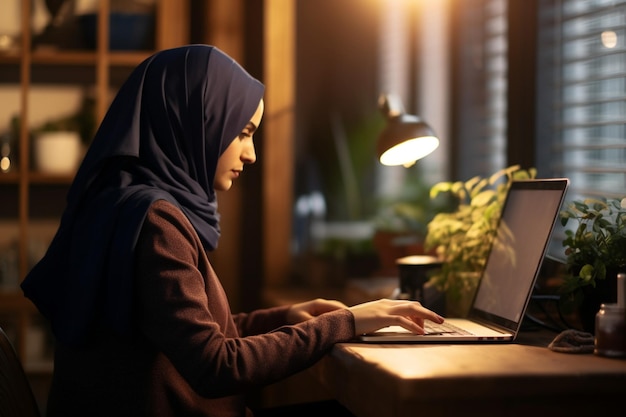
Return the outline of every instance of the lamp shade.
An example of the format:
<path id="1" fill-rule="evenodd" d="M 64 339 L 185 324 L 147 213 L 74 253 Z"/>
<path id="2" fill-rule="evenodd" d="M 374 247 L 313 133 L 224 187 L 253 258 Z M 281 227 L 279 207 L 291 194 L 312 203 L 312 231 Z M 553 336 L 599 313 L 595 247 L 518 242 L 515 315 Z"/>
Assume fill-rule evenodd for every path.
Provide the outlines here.
<path id="1" fill-rule="evenodd" d="M 379 136 L 377 144 L 377 152 L 380 162 L 384 165 L 398 165 L 411 166 L 418 160 L 433 152 L 439 145 L 439 140 L 431 127 L 417 116 L 404 113 L 397 100 L 388 96 L 382 96 L 380 103 L 381 109 L 387 118 L 386 126 Z"/>

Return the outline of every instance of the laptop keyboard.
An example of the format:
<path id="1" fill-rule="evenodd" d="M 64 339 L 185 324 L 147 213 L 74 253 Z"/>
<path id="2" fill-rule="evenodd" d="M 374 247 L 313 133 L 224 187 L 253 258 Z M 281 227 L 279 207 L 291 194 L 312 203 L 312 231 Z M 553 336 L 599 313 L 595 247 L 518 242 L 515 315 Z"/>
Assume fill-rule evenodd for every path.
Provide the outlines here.
<path id="1" fill-rule="evenodd" d="M 429 321 L 425 321 L 424 327 L 426 335 L 438 335 L 442 334 L 461 335 L 470 335 L 473 334 L 464 329 L 458 327 L 446 322 L 439 324 Z"/>

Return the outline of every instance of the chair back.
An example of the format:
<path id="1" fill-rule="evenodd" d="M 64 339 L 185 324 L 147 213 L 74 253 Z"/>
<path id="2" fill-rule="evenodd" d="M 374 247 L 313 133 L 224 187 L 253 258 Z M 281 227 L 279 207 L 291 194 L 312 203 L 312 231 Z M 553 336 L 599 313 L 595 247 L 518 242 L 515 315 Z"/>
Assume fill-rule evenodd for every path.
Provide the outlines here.
<path id="1" fill-rule="evenodd" d="M 21 363 L 9 339 L 1 327 L 0 330 L 0 416 L 5 417 L 40 417 L 39 409 L 32 390 Z"/>

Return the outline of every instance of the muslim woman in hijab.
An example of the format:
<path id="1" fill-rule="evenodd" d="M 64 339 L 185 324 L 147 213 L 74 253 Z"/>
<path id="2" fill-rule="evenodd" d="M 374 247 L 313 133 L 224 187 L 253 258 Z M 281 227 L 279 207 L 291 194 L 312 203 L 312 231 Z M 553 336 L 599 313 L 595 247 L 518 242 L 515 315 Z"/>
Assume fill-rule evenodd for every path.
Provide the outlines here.
<path id="1" fill-rule="evenodd" d="M 311 366 L 339 342 L 349 341 L 357 335 L 391 325 L 400 325 L 416 333 L 423 333 L 424 318 L 441 323 L 443 318 L 413 301 L 379 300 L 349 307 L 337 301 L 321 299 L 233 315 L 223 288 L 206 255 L 217 247 L 220 233 L 216 191 L 227 191 L 246 167 L 256 161 L 253 135 L 262 123 L 264 86 L 219 49 L 206 45 L 193 45 L 157 52 L 138 66 L 120 89 L 101 124 L 71 186 L 59 228 L 46 254 L 21 283 L 25 294 L 48 320 L 55 338 L 54 369 L 46 417 L 95 416 L 253 416 L 245 401 L 246 393 L 282 379 Z"/>

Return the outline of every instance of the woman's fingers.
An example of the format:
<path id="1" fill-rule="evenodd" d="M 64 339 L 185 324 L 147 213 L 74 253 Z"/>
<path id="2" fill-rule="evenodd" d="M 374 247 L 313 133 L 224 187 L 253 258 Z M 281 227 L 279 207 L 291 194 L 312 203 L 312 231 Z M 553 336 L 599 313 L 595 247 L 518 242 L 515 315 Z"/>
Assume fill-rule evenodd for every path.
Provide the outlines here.
<path id="1" fill-rule="evenodd" d="M 442 323 L 445 319 L 436 313 L 424 307 L 418 302 L 414 301 L 381 299 L 379 300 L 357 305 L 350 308 L 355 318 L 355 333 L 359 334 L 371 332 L 381 328 L 396 325 L 400 326 L 410 331 L 417 333 L 424 333 L 423 326 L 425 319 L 438 323 Z"/>
<path id="2" fill-rule="evenodd" d="M 421 303 L 415 301 L 397 300 L 388 300 L 391 301 L 397 301 L 398 304 L 390 308 L 390 314 L 410 317 L 417 320 L 427 319 L 437 323 L 443 323 L 444 318 L 438 314 L 422 306 Z"/>
<path id="3" fill-rule="evenodd" d="M 342 303 L 335 300 L 317 299 L 292 305 L 287 313 L 287 322 L 293 324 L 307 320 L 321 314 L 341 308 L 348 308 L 353 314 L 355 322 L 355 334 L 369 333 L 388 326 L 400 326 L 412 332 L 420 334 L 424 333 L 424 320 L 430 320 L 437 323 L 442 323 L 445 319 L 436 313 L 424 307 L 418 301 L 381 299 L 353 306 L 349 308 Z"/>

